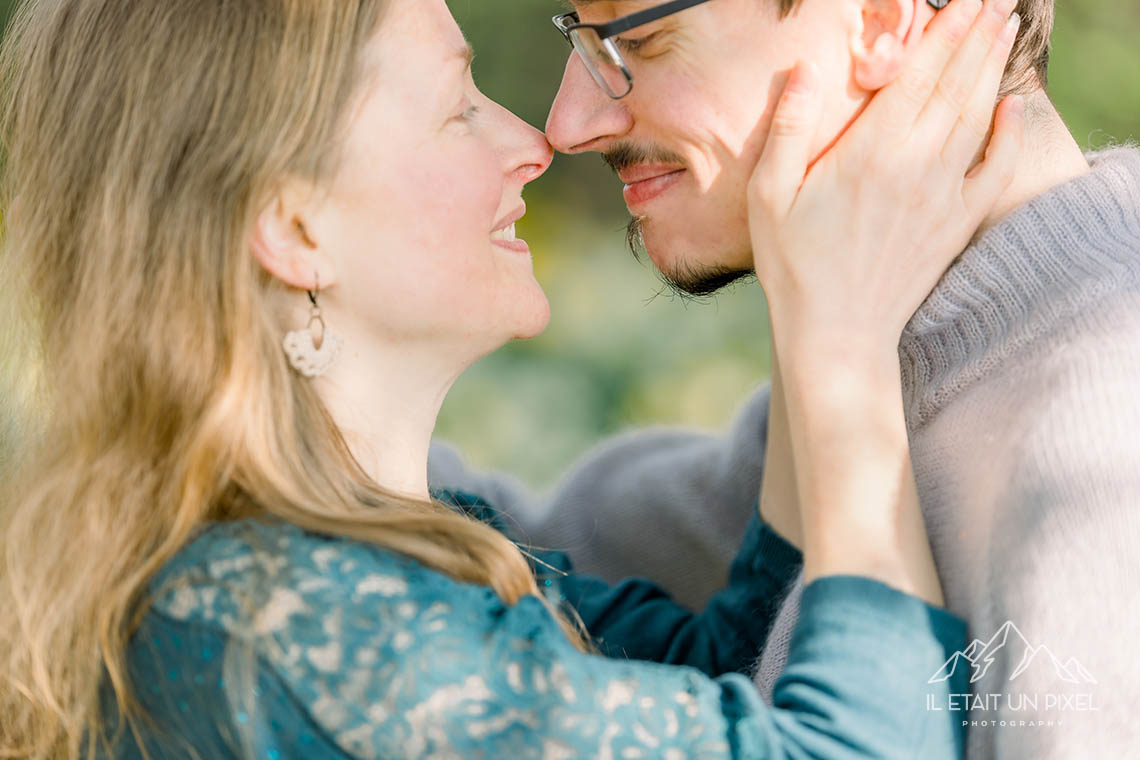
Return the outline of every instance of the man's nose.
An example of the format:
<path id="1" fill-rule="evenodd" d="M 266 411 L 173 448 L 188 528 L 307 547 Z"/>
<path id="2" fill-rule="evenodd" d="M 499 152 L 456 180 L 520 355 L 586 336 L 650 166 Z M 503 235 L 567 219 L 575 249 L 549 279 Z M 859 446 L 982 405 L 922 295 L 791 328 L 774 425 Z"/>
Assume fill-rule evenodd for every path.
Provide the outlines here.
<path id="1" fill-rule="evenodd" d="M 610 99 L 596 83 L 575 50 L 569 57 L 559 91 L 556 96 L 546 125 L 547 138 L 556 150 L 569 154 L 593 150 L 603 151 L 608 142 L 626 135 L 632 127 L 632 118 L 623 100 Z"/>

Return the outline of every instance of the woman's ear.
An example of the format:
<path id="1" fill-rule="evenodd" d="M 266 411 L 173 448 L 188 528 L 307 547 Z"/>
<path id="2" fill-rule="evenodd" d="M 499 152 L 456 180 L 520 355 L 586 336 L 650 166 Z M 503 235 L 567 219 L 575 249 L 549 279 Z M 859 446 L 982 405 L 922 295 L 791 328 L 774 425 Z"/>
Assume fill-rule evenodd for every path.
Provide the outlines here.
<path id="1" fill-rule="evenodd" d="M 924 0 L 847 0 L 851 14 L 850 48 L 853 61 L 855 82 L 862 89 L 873 92 L 883 88 L 899 75 L 911 48 L 922 32 L 917 22 L 923 17 L 923 26 L 929 19 L 929 14 L 923 14 Z"/>
<path id="2" fill-rule="evenodd" d="M 293 288 L 304 290 L 324 289 L 335 284 L 335 271 L 331 259 L 309 232 L 311 226 L 306 223 L 310 210 L 305 201 L 306 196 L 302 189 L 292 184 L 287 184 L 274 194 L 258 215 L 251 234 L 250 245 L 254 257 L 269 274 Z"/>

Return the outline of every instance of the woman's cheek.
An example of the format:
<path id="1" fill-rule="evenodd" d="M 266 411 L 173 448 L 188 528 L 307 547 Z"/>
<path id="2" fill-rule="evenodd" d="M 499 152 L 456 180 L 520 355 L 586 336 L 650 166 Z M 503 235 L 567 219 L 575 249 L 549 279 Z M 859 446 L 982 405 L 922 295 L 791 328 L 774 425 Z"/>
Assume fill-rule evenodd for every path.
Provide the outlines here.
<path id="1" fill-rule="evenodd" d="M 469 156 L 458 155 L 455 160 L 430 167 L 423 167 L 416 181 L 414 191 L 418 197 L 416 205 L 425 232 L 432 233 L 431 244 L 454 243 L 464 240 L 474 242 L 488 239 L 502 200 L 502 175 L 496 166 L 485 160 L 474 160 Z"/>

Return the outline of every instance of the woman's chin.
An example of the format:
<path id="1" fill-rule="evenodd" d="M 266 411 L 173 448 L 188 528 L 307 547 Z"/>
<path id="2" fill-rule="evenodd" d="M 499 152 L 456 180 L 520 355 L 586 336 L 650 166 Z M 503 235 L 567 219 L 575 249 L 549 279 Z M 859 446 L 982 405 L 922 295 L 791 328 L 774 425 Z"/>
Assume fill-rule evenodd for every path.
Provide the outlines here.
<path id="1" fill-rule="evenodd" d="M 484 356 L 497 350 L 514 340 L 528 340 L 539 336 L 549 324 L 551 313 L 549 302 L 538 284 L 532 281 L 531 286 L 524 290 L 514 289 L 511 296 L 500 299 L 502 303 L 509 303 L 511 309 L 507 312 L 481 314 L 478 323 L 461 323 L 467 347 L 480 348 L 480 354 Z"/>
<path id="2" fill-rule="evenodd" d="M 550 321 L 551 315 L 549 303 L 544 294 L 540 289 L 540 297 L 533 307 L 524 319 L 520 319 L 520 324 L 513 337 L 517 339 L 527 340 L 537 337 L 544 332 Z"/>

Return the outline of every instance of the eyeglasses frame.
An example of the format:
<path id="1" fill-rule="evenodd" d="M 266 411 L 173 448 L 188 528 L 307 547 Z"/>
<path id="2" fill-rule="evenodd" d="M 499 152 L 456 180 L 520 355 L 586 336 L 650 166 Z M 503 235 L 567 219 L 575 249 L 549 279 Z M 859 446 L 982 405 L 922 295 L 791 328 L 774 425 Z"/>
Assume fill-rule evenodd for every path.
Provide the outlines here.
<path id="1" fill-rule="evenodd" d="M 580 22 L 577 12 L 560 14 L 552 18 L 552 22 L 571 46 L 575 47 L 570 33 L 577 29 L 588 28 L 594 32 L 610 54 L 625 78 L 628 86 L 625 92 L 619 95 L 612 94 L 591 70 L 591 75 L 609 97 L 616 100 L 623 98 L 632 90 L 634 78 L 624 58 L 612 41 L 612 37 L 709 1 L 710 0 L 672 0 L 668 2 L 623 16 L 608 22 L 597 24 L 585 24 Z M 573 20 L 572 24 L 564 24 L 568 20 Z"/>
<path id="2" fill-rule="evenodd" d="M 570 34 L 575 29 L 588 28 L 594 31 L 612 57 L 627 82 L 627 89 L 621 95 L 615 95 L 600 81 L 595 73 L 587 67 L 595 81 L 603 91 L 612 99 L 622 99 L 632 91 L 634 78 L 623 56 L 610 39 L 614 36 L 695 6 L 708 2 L 708 0 L 671 0 L 663 4 L 626 15 L 605 23 L 595 24 L 582 24 L 576 11 L 557 15 L 552 18 L 552 22 L 570 45 L 576 49 Z M 926 0 L 928 4 L 937 10 L 944 8 L 952 0 Z M 573 20 L 572 24 L 564 24 L 568 20 Z"/>

